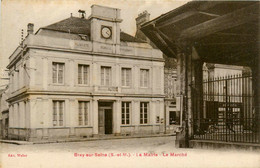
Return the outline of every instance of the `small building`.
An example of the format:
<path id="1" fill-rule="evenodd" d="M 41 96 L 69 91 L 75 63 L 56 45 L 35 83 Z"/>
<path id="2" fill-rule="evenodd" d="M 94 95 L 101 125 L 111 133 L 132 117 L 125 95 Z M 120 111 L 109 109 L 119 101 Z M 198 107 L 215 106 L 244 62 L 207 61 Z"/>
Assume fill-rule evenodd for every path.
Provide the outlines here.
<path id="1" fill-rule="evenodd" d="M 120 26 L 121 21 L 119 9 L 93 5 L 91 15 L 86 19 L 84 11 L 80 10 L 82 17 L 70 17 L 66 19 L 39 29 L 34 35 L 33 30 L 33 24 L 28 24 L 28 35 L 23 42 L 13 53 L 9 58 L 10 62 L 8 66 L 10 73 L 10 95 L 8 101 L 10 106 L 9 119 L 9 138 L 30 141 L 47 140 L 65 138 L 77 138 L 97 136 L 102 136 L 108 134 L 116 135 L 157 134 L 164 132 L 164 60 L 161 51 L 152 47 L 144 41 L 121 31 Z"/>
<path id="2" fill-rule="evenodd" d="M 177 72 L 176 68 L 168 67 L 165 64 L 164 73 L 164 81 L 165 99 L 165 103 L 166 127 L 166 132 L 168 133 L 175 132 L 177 127 L 180 125 L 180 111 L 177 111 L 176 104 L 176 88 Z M 166 57 L 166 62 L 167 60 L 169 61 L 171 59 L 167 58 Z"/>
<path id="3" fill-rule="evenodd" d="M 204 80 L 217 78 L 220 77 L 231 76 L 238 75 L 242 75 L 242 74 L 246 69 L 246 67 L 240 66 L 229 65 L 221 64 L 217 64 L 205 63 L 203 66 L 203 78 Z"/>
<path id="4" fill-rule="evenodd" d="M 9 118 L 9 108 L 8 104 L 6 100 L 8 99 L 8 86 L 5 87 L 7 88 L 0 90 L 0 139 L 7 139 L 8 137 Z"/>

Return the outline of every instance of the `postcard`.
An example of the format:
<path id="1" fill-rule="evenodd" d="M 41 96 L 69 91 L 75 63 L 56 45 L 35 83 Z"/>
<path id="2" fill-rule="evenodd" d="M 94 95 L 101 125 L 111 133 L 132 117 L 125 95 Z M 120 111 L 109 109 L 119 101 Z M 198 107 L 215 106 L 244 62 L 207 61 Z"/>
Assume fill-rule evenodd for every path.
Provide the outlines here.
<path id="1" fill-rule="evenodd" d="M 152 168 L 205 167 L 223 168 L 260 167 L 259 100 L 260 95 L 259 18 L 259 1 L 199 1 L 143 0 L 1 0 L 0 53 L 0 168 L 22 167 L 27 168 L 64 167 L 109 167 L 113 168 L 132 167 Z"/>

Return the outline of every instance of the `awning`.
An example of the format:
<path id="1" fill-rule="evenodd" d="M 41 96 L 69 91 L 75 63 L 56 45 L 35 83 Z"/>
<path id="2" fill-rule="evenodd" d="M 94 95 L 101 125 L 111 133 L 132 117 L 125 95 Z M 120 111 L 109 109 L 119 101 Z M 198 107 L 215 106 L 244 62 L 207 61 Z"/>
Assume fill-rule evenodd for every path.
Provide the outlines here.
<path id="1" fill-rule="evenodd" d="M 141 29 L 151 41 L 169 57 L 176 57 L 177 50 L 185 51 L 185 47 L 192 46 L 197 50 L 199 56 L 204 62 L 224 64 L 241 65 L 250 65 L 256 55 L 258 55 L 259 49 L 259 7 L 260 3 L 257 1 L 192 1 L 157 18 L 142 25 Z"/>

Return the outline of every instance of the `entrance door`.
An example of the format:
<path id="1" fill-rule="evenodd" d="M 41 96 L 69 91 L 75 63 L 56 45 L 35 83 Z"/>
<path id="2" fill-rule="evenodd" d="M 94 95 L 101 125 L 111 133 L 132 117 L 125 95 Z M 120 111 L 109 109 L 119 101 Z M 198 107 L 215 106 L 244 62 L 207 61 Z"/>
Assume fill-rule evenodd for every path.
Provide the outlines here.
<path id="1" fill-rule="evenodd" d="M 113 132 L 113 102 L 99 102 L 99 112 L 98 110 L 99 116 L 98 123 L 99 129 L 99 133 L 100 135 L 105 134 L 112 134 Z"/>
<path id="2" fill-rule="evenodd" d="M 105 134 L 112 134 L 112 109 L 104 109 L 105 117 Z"/>
<path id="3" fill-rule="evenodd" d="M 4 138 L 7 139 L 8 135 L 9 119 L 7 117 L 5 120 L 4 133 L 5 131 Z"/>

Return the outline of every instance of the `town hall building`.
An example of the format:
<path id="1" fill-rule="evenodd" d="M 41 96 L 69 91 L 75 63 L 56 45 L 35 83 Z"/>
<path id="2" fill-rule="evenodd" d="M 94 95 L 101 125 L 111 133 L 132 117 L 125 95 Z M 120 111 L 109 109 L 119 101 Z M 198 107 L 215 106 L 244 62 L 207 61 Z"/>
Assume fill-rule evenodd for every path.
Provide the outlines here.
<path id="1" fill-rule="evenodd" d="M 33 24 L 28 24 L 28 35 L 23 42 L 13 53 L 9 58 L 8 68 L 10 72 L 9 95 L 8 101 L 9 105 L 9 123 L 8 138 L 31 141 L 71 138 L 84 138 L 109 134 L 116 135 L 134 135 L 159 134 L 165 132 L 164 119 L 164 61 L 161 51 L 152 47 L 144 41 L 121 31 L 120 27 L 121 19 L 119 9 L 93 5 L 91 14 L 87 19 L 82 11 L 82 17 L 70 17 L 66 19 L 39 29 L 34 35 L 33 30 Z"/>

